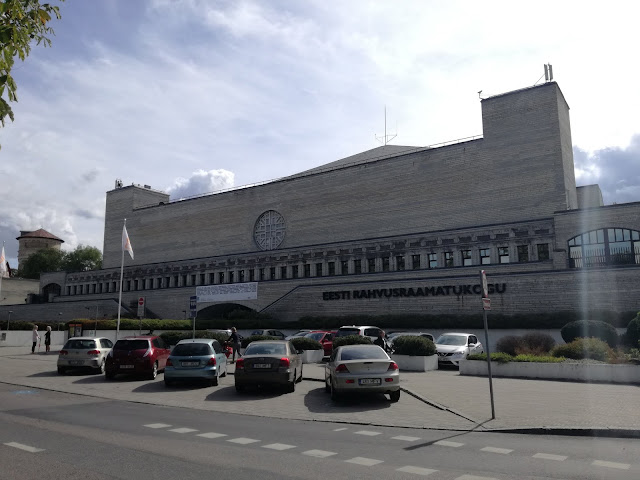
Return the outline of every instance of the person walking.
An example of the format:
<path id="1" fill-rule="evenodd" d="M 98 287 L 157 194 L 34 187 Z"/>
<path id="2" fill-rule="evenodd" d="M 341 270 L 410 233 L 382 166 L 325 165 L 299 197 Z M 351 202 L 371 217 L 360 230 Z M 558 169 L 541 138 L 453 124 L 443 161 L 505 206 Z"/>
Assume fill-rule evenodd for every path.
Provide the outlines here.
<path id="1" fill-rule="evenodd" d="M 390 353 L 392 350 L 389 346 L 386 340 L 384 331 L 380 330 L 378 333 L 378 337 L 374 342 L 374 344 L 380 346 L 385 352 Z"/>
<path id="2" fill-rule="evenodd" d="M 35 349 L 37 344 L 40 339 L 40 336 L 38 332 L 38 325 L 34 325 L 32 333 L 32 352 L 30 353 L 34 354 L 35 353 Z"/>
<path id="3" fill-rule="evenodd" d="M 236 327 L 231 327 L 231 334 L 227 340 L 227 342 L 231 343 L 232 349 L 232 359 L 231 363 L 234 363 L 236 358 L 236 352 L 239 358 L 242 356 L 240 352 L 241 343 L 237 331 Z"/>
<path id="4" fill-rule="evenodd" d="M 47 329 L 44 336 L 45 338 L 45 343 L 46 353 L 50 352 L 51 336 L 51 326 L 47 326 Z"/>

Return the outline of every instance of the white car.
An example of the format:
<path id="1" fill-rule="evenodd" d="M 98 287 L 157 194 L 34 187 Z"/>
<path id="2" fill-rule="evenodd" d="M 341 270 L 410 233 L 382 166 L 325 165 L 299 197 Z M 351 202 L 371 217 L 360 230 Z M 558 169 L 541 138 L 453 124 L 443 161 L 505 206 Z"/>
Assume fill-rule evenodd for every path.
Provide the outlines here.
<path id="1" fill-rule="evenodd" d="M 113 342 L 107 338 L 99 337 L 73 337 L 68 340 L 60 351 L 57 363 L 57 370 L 59 374 L 65 374 L 69 369 L 80 368 L 89 368 L 93 369 L 95 373 L 104 373 L 105 367 L 105 358 L 113 346 Z"/>
<path id="2" fill-rule="evenodd" d="M 444 333 L 438 337 L 435 342 L 439 364 L 445 365 L 448 364 L 458 366 L 460 361 L 467 358 L 467 355 L 483 353 L 484 351 L 483 347 L 475 335 L 466 333 L 449 332 L 451 333 Z"/>
<path id="3" fill-rule="evenodd" d="M 379 327 L 371 326 L 357 326 L 354 325 L 350 326 L 343 326 L 338 329 L 334 338 L 338 338 L 344 336 L 356 335 L 365 336 L 370 338 L 370 340 L 375 341 L 378 337 L 379 332 L 382 331 Z"/>

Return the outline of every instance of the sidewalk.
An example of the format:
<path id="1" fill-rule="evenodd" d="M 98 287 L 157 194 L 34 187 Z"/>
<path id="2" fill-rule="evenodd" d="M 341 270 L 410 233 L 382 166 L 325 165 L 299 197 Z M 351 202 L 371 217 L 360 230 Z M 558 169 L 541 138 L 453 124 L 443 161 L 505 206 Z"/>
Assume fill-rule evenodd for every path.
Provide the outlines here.
<path id="1" fill-rule="evenodd" d="M 640 387 L 635 385 L 621 385 L 499 378 L 493 379 L 496 419 L 492 421 L 488 378 L 460 376 L 454 368 L 423 373 L 401 372 L 403 394 L 399 403 L 391 404 L 382 398 L 362 399 L 334 404 L 324 392 L 324 364 L 305 364 L 303 372 L 305 381 L 299 384 L 294 395 L 251 394 L 238 396 L 233 387 L 233 376 L 223 378 L 218 389 L 188 388 L 166 389 L 160 374 L 154 382 L 137 379 L 108 382 L 98 375 L 57 375 L 55 366 L 60 346 L 52 346 L 50 354 L 30 354 L 30 347 L 0 347 L 0 381 L 9 384 L 103 398 L 217 411 L 304 420 L 328 421 L 453 430 L 525 431 L 529 433 L 569 433 L 579 435 L 640 436 Z M 229 374 L 233 373 L 234 365 L 229 364 Z"/>

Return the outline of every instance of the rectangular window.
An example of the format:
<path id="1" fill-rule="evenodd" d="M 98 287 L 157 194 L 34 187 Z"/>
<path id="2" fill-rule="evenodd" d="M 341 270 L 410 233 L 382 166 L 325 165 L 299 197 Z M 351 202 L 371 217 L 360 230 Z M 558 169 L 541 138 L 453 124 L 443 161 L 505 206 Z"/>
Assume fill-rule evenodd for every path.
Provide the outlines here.
<path id="1" fill-rule="evenodd" d="M 254 282 L 255 280 L 255 270 L 256 269 L 252 268 L 249 271 L 249 280 L 250 282 Z"/>
<path id="2" fill-rule="evenodd" d="M 67 286 L 66 291 L 67 289 L 67 296 L 70 296 L 71 294 L 71 286 Z"/>
<path id="3" fill-rule="evenodd" d="M 369 258 L 368 261 L 368 272 L 371 273 L 375 273 L 376 271 L 376 259 L 374 258 Z"/>
<path id="4" fill-rule="evenodd" d="M 116 282 L 112 282 L 112 292 L 114 292 L 118 291 L 117 288 L 117 284 Z"/>
<path id="5" fill-rule="evenodd" d="M 206 277 L 204 273 L 200 274 L 200 285 L 205 285 Z"/>
<path id="6" fill-rule="evenodd" d="M 218 275 L 218 283 L 220 284 L 224 284 L 225 282 L 225 276 L 224 272 L 219 272 Z"/>
<path id="7" fill-rule="evenodd" d="M 138 280 L 134 280 L 134 289 L 136 292 L 139 288 L 139 282 Z"/>
<path id="8" fill-rule="evenodd" d="M 321 277 L 323 274 L 323 267 L 322 263 L 316 263 L 316 277 Z"/>
<path id="9" fill-rule="evenodd" d="M 388 257 L 383 257 L 382 260 L 382 271 L 384 272 L 388 272 L 390 269 L 390 258 Z"/>
<path id="10" fill-rule="evenodd" d="M 164 288 L 170 288 L 170 277 L 165 277 L 165 281 Z"/>
<path id="11" fill-rule="evenodd" d="M 238 282 L 243 283 L 245 279 L 245 272 L 244 270 L 240 270 L 238 273 Z"/>
<path id="12" fill-rule="evenodd" d="M 499 247 L 498 249 L 499 263 L 502 264 L 509 263 L 510 260 L 509 255 L 509 248 L 507 247 Z"/>
<path id="13" fill-rule="evenodd" d="M 228 283 L 234 283 L 234 271 L 229 271 L 228 274 Z"/>
<path id="14" fill-rule="evenodd" d="M 299 266 L 297 265 L 293 265 L 292 268 L 292 278 L 298 278 L 299 276 Z"/>
<path id="15" fill-rule="evenodd" d="M 260 281 L 264 281 L 266 277 L 265 276 L 265 268 L 260 268 L 259 271 L 259 279 Z"/>
<path id="16" fill-rule="evenodd" d="M 437 254 L 435 253 L 431 253 L 427 255 L 428 259 L 428 268 L 432 269 L 438 267 Z"/>
<path id="17" fill-rule="evenodd" d="M 127 291 L 131 291 L 131 281 L 129 280 L 127 280 L 126 285 L 126 289 Z"/>
<path id="18" fill-rule="evenodd" d="M 405 260 L 404 256 L 396 256 L 396 269 L 397 271 L 401 271 L 405 270 Z"/>
<path id="19" fill-rule="evenodd" d="M 454 261 L 453 252 L 444 252 L 444 266 L 447 267 L 453 267 L 454 265 Z"/>
<path id="20" fill-rule="evenodd" d="M 187 275 L 183 275 L 182 278 L 182 285 L 180 286 L 187 286 Z"/>
<path id="21" fill-rule="evenodd" d="M 286 279 L 287 277 L 287 268 L 286 266 L 282 266 L 280 269 L 281 279 Z"/>
<path id="22" fill-rule="evenodd" d="M 412 269 L 419 269 L 420 267 L 420 255 L 418 254 L 414 254 L 416 255 L 412 255 Z"/>
<path id="23" fill-rule="evenodd" d="M 341 261 L 341 274 L 343 275 L 347 275 L 348 273 L 348 261 Z"/>
<path id="24" fill-rule="evenodd" d="M 174 277 L 174 282 L 173 286 L 175 287 L 179 287 L 179 276 L 177 275 L 175 276 Z"/>
<path id="25" fill-rule="evenodd" d="M 335 263 L 336 262 L 328 262 L 328 272 L 329 276 L 332 276 L 336 274 Z"/>
<path id="26" fill-rule="evenodd" d="M 529 260 L 529 252 L 528 245 L 518 245 L 517 248 L 518 262 L 522 263 L 523 262 L 528 262 Z"/>
<path id="27" fill-rule="evenodd" d="M 161 289 L 162 287 L 162 278 L 157 278 L 156 281 L 156 287 L 157 289 Z"/>
<path id="28" fill-rule="evenodd" d="M 479 250 L 480 260 L 481 265 L 486 265 L 490 264 L 490 249 L 486 248 L 487 249 L 481 249 Z"/>
<path id="29" fill-rule="evenodd" d="M 196 278 L 197 278 L 195 274 L 192 274 L 191 277 L 191 284 L 189 285 L 194 286 L 196 285 Z"/>
<path id="30" fill-rule="evenodd" d="M 362 273 L 362 262 L 360 259 L 356 259 L 355 261 L 354 259 L 354 272 L 355 274 L 359 274 Z"/>
<path id="31" fill-rule="evenodd" d="M 537 247 L 538 260 L 541 261 L 545 260 L 549 260 L 549 245 L 547 244 L 538 244 Z"/>
<path id="32" fill-rule="evenodd" d="M 270 273 L 269 271 L 270 276 L 270 280 L 275 280 L 276 278 L 276 267 L 270 267 Z"/>
<path id="33" fill-rule="evenodd" d="M 311 275 L 311 265 L 307 263 L 308 264 L 304 264 L 304 276 L 305 278 L 309 278 Z"/>
<path id="34" fill-rule="evenodd" d="M 463 266 L 471 266 L 472 264 L 472 254 L 471 250 L 465 250 L 461 251 L 462 262 Z"/>
<path id="35" fill-rule="evenodd" d="M 209 273 L 209 283 L 210 285 L 215 283 L 215 274 L 213 273 Z"/>

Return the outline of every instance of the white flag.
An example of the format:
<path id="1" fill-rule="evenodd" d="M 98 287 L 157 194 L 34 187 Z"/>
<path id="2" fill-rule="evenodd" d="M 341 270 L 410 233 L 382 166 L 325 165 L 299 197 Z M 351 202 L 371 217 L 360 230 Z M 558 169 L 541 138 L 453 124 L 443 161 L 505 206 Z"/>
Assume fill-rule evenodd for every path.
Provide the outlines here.
<path id="1" fill-rule="evenodd" d="M 134 258 L 134 255 L 131 243 L 126 229 L 126 225 L 123 226 L 122 241 L 122 245 L 123 251 L 128 251 L 132 259 Z"/>
<path id="2" fill-rule="evenodd" d="M 7 272 L 6 265 L 6 260 L 4 247 L 3 245 L 0 255 L 0 277 L 1 277 L 5 276 Z"/>

